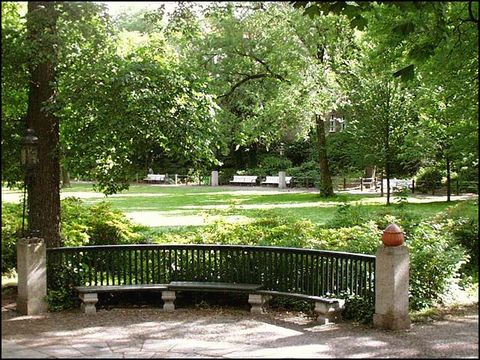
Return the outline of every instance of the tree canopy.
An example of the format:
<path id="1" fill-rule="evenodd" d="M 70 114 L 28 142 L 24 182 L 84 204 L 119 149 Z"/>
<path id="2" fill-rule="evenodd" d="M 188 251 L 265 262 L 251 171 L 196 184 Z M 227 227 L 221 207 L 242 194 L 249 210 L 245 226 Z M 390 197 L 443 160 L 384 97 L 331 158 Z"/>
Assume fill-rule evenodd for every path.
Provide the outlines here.
<path id="1" fill-rule="evenodd" d="M 170 14 L 159 4 L 158 9 L 127 12 L 111 17 L 104 6 L 87 2 L 32 2 L 30 8 L 23 2 L 2 2 L 2 181 L 14 184 L 24 179 L 19 162 L 19 145 L 26 126 L 41 126 L 28 121 L 41 113 L 59 128 L 50 135 L 41 133 L 40 141 L 51 145 L 55 161 L 63 173 L 94 180 L 97 188 L 108 195 L 125 189 L 138 173 L 143 176 L 149 167 L 171 171 L 243 170 L 256 168 L 262 159 L 278 158 L 278 164 L 317 164 L 320 194 L 333 196 L 332 174 L 362 173 L 366 167 L 375 167 L 386 176 L 415 176 L 421 169 L 434 168 L 444 171 L 446 177 L 478 178 L 478 3 L 473 1 L 451 2 L 223 2 L 203 4 L 180 2 Z M 43 74 L 50 65 L 52 72 L 48 85 L 49 95 L 32 111 L 32 79 Z M 331 133 L 326 123 L 332 114 L 346 121 L 345 131 Z M 39 14 L 50 11 L 49 22 Z M 285 146 L 285 154 L 278 153 Z"/>

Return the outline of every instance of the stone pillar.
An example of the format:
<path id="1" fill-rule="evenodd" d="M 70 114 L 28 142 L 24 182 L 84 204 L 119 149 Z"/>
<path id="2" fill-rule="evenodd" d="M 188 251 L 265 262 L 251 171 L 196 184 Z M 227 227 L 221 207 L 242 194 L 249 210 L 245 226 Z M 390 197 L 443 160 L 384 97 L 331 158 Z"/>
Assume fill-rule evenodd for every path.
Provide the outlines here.
<path id="1" fill-rule="evenodd" d="M 31 238 L 23 238 L 18 241 L 17 246 L 17 261 L 18 283 L 17 312 L 27 315 L 34 315 L 46 312 L 48 308 L 45 299 L 47 292 L 46 255 L 46 246 L 44 240 L 40 238 L 33 237 Z"/>
<path id="2" fill-rule="evenodd" d="M 318 302 L 320 301 L 315 302 L 315 306 L 314 310 L 317 315 L 317 321 L 321 324 L 326 324 L 340 322 L 342 318 L 341 314 L 344 309 L 345 303 L 345 299 L 338 299 L 335 301 L 330 303 L 324 302 Z"/>
<path id="3" fill-rule="evenodd" d="M 271 295 L 261 294 L 254 294 L 250 293 L 249 296 L 248 301 L 251 306 L 250 312 L 260 314 L 265 312 L 264 307 L 267 302 L 271 300 Z"/>
<path id="4" fill-rule="evenodd" d="M 277 186 L 281 189 L 285 189 L 286 188 L 286 184 L 285 175 L 286 177 L 285 171 L 280 171 L 279 174 L 279 186 Z"/>
<path id="5" fill-rule="evenodd" d="M 214 187 L 218 186 L 218 171 L 212 171 L 211 176 L 211 186 Z"/>
<path id="6" fill-rule="evenodd" d="M 176 294 L 175 291 L 162 291 L 162 300 L 164 301 L 163 310 L 166 311 L 174 311 L 175 307 L 174 302 L 176 298 Z"/>
<path id="7" fill-rule="evenodd" d="M 410 328 L 409 307 L 409 254 L 407 249 L 403 242 L 403 233 L 396 232 L 391 230 L 400 230 L 395 224 L 391 224 L 385 230 L 382 237 L 383 243 L 378 249 L 376 255 L 375 278 L 375 312 L 373 320 L 375 327 L 392 330 L 406 329 Z M 390 244 L 400 244 L 401 245 L 387 245 Z"/>
<path id="8" fill-rule="evenodd" d="M 96 309 L 95 305 L 98 301 L 98 298 L 97 293 L 80 293 L 79 296 L 82 301 L 81 306 L 81 310 L 86 314 L 94 314 L 96 313 Z"/>

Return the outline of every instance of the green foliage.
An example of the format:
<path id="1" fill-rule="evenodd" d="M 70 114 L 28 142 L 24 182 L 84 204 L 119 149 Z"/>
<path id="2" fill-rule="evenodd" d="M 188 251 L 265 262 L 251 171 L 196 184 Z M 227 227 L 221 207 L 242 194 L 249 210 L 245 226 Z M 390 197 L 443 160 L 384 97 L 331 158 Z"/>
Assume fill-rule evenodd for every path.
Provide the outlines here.
<path id="1" fill-rule="evenodd" d="M 468 262 L 471 253 L 475 253 L 473 236 L 478 228 L 463 220 L 453 223 L 448 218 L 450 212 L 461 213 L 461 209 L 453 210 L 451 208 L 435 220 L 421 221 L 397 205 L 383 214 L 373 217 L 353 206 L 342 205 L 338 211 L 339 219 L 332 222 L 333 227 L 316 226 L 308 220 L 297 221 L 282 217 L 266 217 L 247 224 L 236 224 L 217 222 L 201 229 L 179 234 L 166 233 L 155 238 L 154 242 L 237 244 L 297 247 L 370 254 L 375 254 L 381 242 L 381 233 L 389 223 L 398 223 L 405 233 L 406 243 L 410 250 L 411 262 L 410 301 L 412 309 L 418 309 L 436 304 L 457 284 L 460 278 L 462 265 Z M 360 316 L 364 320 L 371 318 L 371 310 L 359 299 L 350 299 L 351 307 L 363 309 Z M 459 241 L 467 242 L 470 247 L 465 249 Z M 360 321 L 360 317 L 354 319 Z"/>
<path id="2" fill-rule="evenodd" d="M 357 296 L 351 296 L 345 298 L 345 309 L 342 314 L 342 317 L 345 319 L 350 320 L 361 323 L 366 324 L 373 322 L 373 317 L 375 310 L 367 300 L 361 297 Z"/>
<path id="3" fill-rule="evenodd" d="M 292 162 L 287 158 L 279 156 L 273 155 L 267 155 L 265 156 L 261 156 L 259 161 L 256 167 L 252 169 L 248 169 L 246 173 L 259 176 L 278 176 L 278 171 L 284 171 L 292 166 Z"/>
<path id="4" fill-rule="evenodd" d="M 21 237 L 22 219 L 22 204 L 17 204 L 2 202 L 2 218 L 1 241 L 2 246 L 1 249 L 1 271 L 3 275 L 9 275 L 16 267 L 16 246 L 17 240 Z"/>
<path id="5" fill-rule="evenodd" d="M 219 184 L 229 184 L 229 181 L 232 180 L 237 171 L 237 169 L 231 168 L 222 168 L 219 172 Z"/>
<path id="6" fill-rule="evenodd" d="M 111 245 L 137 242 L 141 240 L 141 236 L 135 232 L 135 226 L 125 216 L 121 211 L 113 209 L 111 203 L 103 202 L 86 207 L 79 198 L 67 198 L 62 201 L 62 222 L 61 233 L 65 246 L 98 245 Z"/>
<path id="7" fill-rule="evenodd" d="M 436 217 L 437 221 L 445 223 L 445 228 L 447 232 L 453 236 L 455 243 L 465 248 L 470 259 L 470 261 L 464 265 L 461 272 L 466 273 L 472 276 L 474 280 L 478 281 L 478 268 L 479 246 L 479 221 L 477 216 L 469 208 L 476 205 L 469 203 L 459 203 L 447 209 Z"/>
<path id="8" fill-rule="evenodd" d="M 61 235 L 65 246 L 100 245 L 114 244 L 137 243 L 143 241 L 144 237 L 139 232 L 139 227 L 135 225 L 129 220 L 125 216 L 121 211 L 113 209 L 111 204 L 104 202 L 91 206 L 86 206 L 79 198 L 66 198 L 61 201 Z M 22 216 L 22 205 L 2 202 L 2 274 L 7 274 L 16 268 L 16 243 L 21 236 Z"/>
<path id="9" fill-rule="evenodd" d="M 469 258 L 464 249 L 455 243 L 450 233 L 446 229 L 445 224 L 432 222 L 434 223 L 421 223 L 414 230 L 406 244 L 410 251 L 410 305 L 412 309 L 417 310 L 433 305 L 440 301 L 458 282 L 460 276 L 459 272 L 460 268 Z"/>
<path id="10" fill-rule="evenodd" d="M 72 276 L 72 271 L 71 264 L 59 264 L 54 262 L 49 264 L 47 278 L 47 294 L 45 298 L 47 302 L 48 308 L 51 311 L 59 311 L 79 306 L 80 301 L 78 295 L 74 289 L 76 285 Z"/>
<path id="11" fill-rule="evenodd" d="M 417 173 L 416 177 L 417 179 L 416 183 L 416 187 L 420 192 L 425 193 L 433 191 L 441 186 L 442 176 L 442 172 L 436 167 L 426 167 L 420 169 Z"/>
<path id="12" fill-rule="evenodd" d="M 105 202 L 91 206 L 89 210 L 91 215 L 87 225 L 89 228 L 90 245 L 112 245 L 126 243 L 135 243 L 139 240 L 139 236 L 134 231 L 133 225 L 125 216 L 121 211 L 112 209 L 111 204 Z"/>
<path id="13" fill-rule="evenodd" d="M 288 168 L 286 171 L 287 176 L 292 176 L 296 182 L 304 185 L 303 180 L 308 178 L 311 186 L 313 180 L 313 184 L 318 185 L 320 180 L 319 169 L 318 162 L 312 161 L 306 161 L 299 166 Z"/>
<path id="14" fill-rule="evenodd" d="M 62 287 L 57 290 L 48 290 L 45 299 L 47 303 L 48 309 L 49 311 L 56 312 L 77 307 L 79 306 L 79 302 L 75 293 L 74 292 L 73 287 Z"/>
<path id="15" fill-rule="evenodd" d="M 332 220 L 328 222 L 327 226 L 333 228 L 338 228 L 359 225 L 363 224 L 369 217 L 368 213 L 365 210 L 362 206 L 358 205 L 353 205 L 349 203 L 344 203 L 337 206 L 335 210 L 335 215 Z"/>

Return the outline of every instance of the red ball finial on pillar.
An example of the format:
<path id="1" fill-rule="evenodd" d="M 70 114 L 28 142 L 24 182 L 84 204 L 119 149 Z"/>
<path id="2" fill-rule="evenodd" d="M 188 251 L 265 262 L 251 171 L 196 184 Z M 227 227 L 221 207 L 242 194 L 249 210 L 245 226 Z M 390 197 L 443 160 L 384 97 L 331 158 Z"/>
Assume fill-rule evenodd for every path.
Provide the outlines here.
<path id="1" fill-rule="evenodd" d="M 383 244 L 386 246 L 399 246 L 403 244 L 404 242 L 404 234 L 399 227 L 395 224 L 391 224 L 387 226 L 383 232 L 382 237 Z"/>

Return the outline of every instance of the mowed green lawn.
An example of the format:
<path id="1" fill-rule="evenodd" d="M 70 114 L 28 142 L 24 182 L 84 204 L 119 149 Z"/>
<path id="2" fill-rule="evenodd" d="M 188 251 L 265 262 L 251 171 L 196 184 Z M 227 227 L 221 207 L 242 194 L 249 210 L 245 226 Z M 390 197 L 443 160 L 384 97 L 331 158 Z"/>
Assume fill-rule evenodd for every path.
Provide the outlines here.
<path id="1" fill-rule="evenodd" d="M 83 199 L 86 204 L 92 204 L 104 201 L 111 203 L 113 207 L 122 211 L 134 221 L 147 226 L 160 227 L 199 226 L 219 218 L 229 221 L 247 221 L 263 216 L 277 215 L 294 219 L 308 219 L 317 224 L 325 224 L 333 218 L 339 205 L 347 203 L 356 206 L 360 206 L 362 212 L 383 213 L 398 206 L 398 198 L 394 197 L 389 208 L 386 204 L 386 196 L 382 197 L 377 194 L 353 194 L 340 192 L 333 198 L 325 199 L 320 197 L 317 191 L 289 189 L 283 191 L 273 188 L 245 187 L 241 186 L 234 187 L 180 186 L 133 184 L 127 191 L 107 197 L 100 193 L 94 192 L 91 184 L 74 183 L 71 188 L 62 189 L 62 197 L 75 196 Z M 456 200 L 464 197 L 453 197 L 454 201 L 447 203 L 445 197 L 436 197 L 421 195 L 408 197 L 408 203 L 404 205 L 405 210 L 420 218 L 429 218 L 461 200 Z M 468 211 L 478 212 L 476 203 L 471 199 Z M 7 194 L 13 193 L 2 188 L 2 198 Z"/>
<path id="2" fill-rule="evenodd" d="M 221 217 L 228 219 L 232 219 L 240 217 L 252 219 L 267 215 L 277 215 L 297 219 L 308 219 L 317 224 L 325 224 L 334 217 L 338 206 L 347 203 L 360 206 L 362 211 L 380 213 L 387 211 L 386 196 L 382 198 L 377 194 L 359 194 L 339 193 L 334 198 L 326 199 L 320 197 L 317 191 L 304 191 L 292 190 L 280 191 L 274 188 L 242 187 L 218 187 L 143 185 L 132 185 L 130 189 L 119 194 L 107 197 L 98 193 L 94 193 L 90 184 L 75 184 L 70 188 L 62 190 L 63 196 L 78 195 L 89 205 L 103 200 L 110 202 L 114 208 L 121 210 L 138 222 L 153 226 L 169 226 L 169 220 L 176 219 L 170 223 L 174 225 L 197 225 L 202 224 L 191 219 L 210 217 L 215 220 Z M 446 202 L 446 197 L 437 197 L 417 195 L 410 197 L 404 208 L 418 218 L 428 218 L 442 211 L 461 200 L 455 200 L 450 203 Z M 477 206 L 472 199 L 468 208 L 471 212 L 478 212 Z M 398 198 L 393 197 L 390 208 L 398 206 Z"/>

